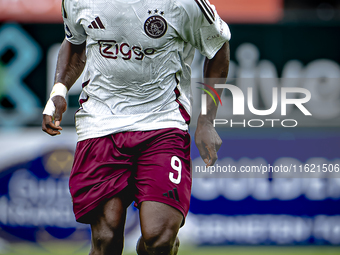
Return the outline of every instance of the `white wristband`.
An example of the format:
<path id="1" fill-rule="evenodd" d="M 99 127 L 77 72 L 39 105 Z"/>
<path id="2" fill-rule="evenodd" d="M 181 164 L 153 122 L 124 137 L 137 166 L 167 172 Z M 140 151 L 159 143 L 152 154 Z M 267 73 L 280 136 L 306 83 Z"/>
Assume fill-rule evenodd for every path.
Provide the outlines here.
<path id="1" fill-rule="evenodd" d="M 55 111 L 55 106 L 52 100 L 50 98 L 47 102 L 44 110 L 43 113 L 44 114 L 54 117 Z"/>
<path id="2" fill-rule="evenodd" d="M 68 91 L 67 87 L 64 84 L 60 83 L 56 83 L 53 87 L 53 88 L 50 94 L 50 100 L 53 97 L 58 95 L 64 97 L 65 99 Z"/>
<path id="3" fill-rule="evenodd" d="M 48 100 L 44 110 L 43 113 L 44 114 L 54 117 L 55 111 L 55 106 L 52 100 L 51 100 L 53 97 L 58 95 L 63 97 L 65 98 L 68 91 L 66 86 L 61 83 L 56 83 L 53 87 L 52 91 L 51 91 L 49 100 Z"/>

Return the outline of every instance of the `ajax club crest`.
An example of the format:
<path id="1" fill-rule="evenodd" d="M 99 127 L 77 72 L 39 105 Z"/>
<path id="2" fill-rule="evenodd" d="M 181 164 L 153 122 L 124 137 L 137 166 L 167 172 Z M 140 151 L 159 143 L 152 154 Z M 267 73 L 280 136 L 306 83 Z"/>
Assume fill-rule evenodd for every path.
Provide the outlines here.
<path id="1" fill-rule="evenodd" d="M 167 29 L 167 23 L 165 19 L 162 16 L 158 15 L 154 15 L 152 16 L 151 16 L 145 21 L 144 26 L 144 30 L 147 35 L 152 38 L 156 39 L 161 37 L 166 33 Z M 153 12 L 158 13 L 158 9 Z M 160 14 L 164 14 L 164 12 L 160 12 Z M 151 14 L 151 11 L 149 11 L 149 14 Z"/>

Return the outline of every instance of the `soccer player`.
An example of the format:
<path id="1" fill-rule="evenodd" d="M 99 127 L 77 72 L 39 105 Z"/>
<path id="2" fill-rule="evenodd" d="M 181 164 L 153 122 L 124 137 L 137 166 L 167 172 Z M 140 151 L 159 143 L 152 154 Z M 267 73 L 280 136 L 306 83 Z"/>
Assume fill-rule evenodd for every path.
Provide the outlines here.
<path id="1" fill-rule="evenodd" d="M 75 115 L 78 138 L 74 162 L 69 181 L 76 221 L 91 224 L 92 242 L 91 254 L 122 254 L 126 209 L 133 200 L 139 209 L 142 235 L 137 244 L 137 254 L 177 254 L 179 243 L 177 234 L 189 210 L 191 183 L 190 160 L 190 138 L 188 132 L 191 105 L 190 68 L 195 48 L 207 57 L 204 66 L 204 77 L 226 79 L 229 65 L 229 45 L 230 33 L 227 24 L 220 19 L 214 7 L 204 0 L 63 0 L 62 9 L 66 37 L 61 46 L 58 57 L 54 86 L 43 113 L 42 129 L 51 136 L 58 135 L 62 129 L 60 123 L 67 106 L 65 98 L 68 91 L 86 67 L 79 103 L 80 108 Z M 210 98 L 207 102 L 207 114 L 199 116 L 194 140 L 204 161 L 208 166 L 213 165 L 222 142 L 212 124 L 217 108 Z"/>

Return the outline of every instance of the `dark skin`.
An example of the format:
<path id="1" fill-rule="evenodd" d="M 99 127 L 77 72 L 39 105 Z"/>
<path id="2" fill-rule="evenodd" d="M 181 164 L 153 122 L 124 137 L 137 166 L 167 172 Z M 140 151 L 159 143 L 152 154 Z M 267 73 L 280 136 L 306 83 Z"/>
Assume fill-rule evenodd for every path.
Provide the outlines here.
<path id="1" fill-rule="evenodd" d="M 137 244 L 137 251 L 139 255 L 173 255 L 177 254 L 179 243 L 177 234 L 183 220 L 183 216 L 180 211 L 168 205 L 162 203 L 151 201 L 145 201 L 140 204 L 140 213 L 141 229 L 142 235 Z M 92 217 L 94 219 L 91 223 L 92 241 L 91 255 L 118 254 L 122 254 L 124 239 L 123 235 L 126 216 L 126 210 L 132 201 L 131 196 L 127 191 L 123 191 L 101 205 Z M 222 143 L 222 141 L 213 126 L 213 121 L 216 115 L 217 108 L 211 98 L 207 96 L 207 115 L 199 115 L 195 136 L 195 141 L 201 156 L 207 166 L 212 166 L 217 159 L 217 153 Z M 65 85 L 69 89 L 79 77 L 83 70 L 86 62 L 85 49 L 85 43 L 80 45 L 74 45 L 65 40 L 63 41 L 58 57 L 55 79 L 55 83 L 59 82 Z M 212 86 L 217 83 L 225 83 L 228 72 L 229 64 L 229 44 L 227 41 L 211 60 L 206 59 L 204 67 L 204 74 L 205 78 L 209 78 L 209 82 Z M 52 136 L 59 135 L 62 129 L 60 123 L 62 119 L 62 115 L 66 110 L 67 106 L 66 101 L 62 96 L 56 96 L 52 98 L 56 108 L 55 117 L 53 121 L 52 116 L 43 115 L 43 120 L 42 127 L 43 131 Z M 222 89 L 217 89 L 220 96 Z"/>
<path id="2" fill-rule="evenodd" d="M 59 82 L 65 85 L 67 88 L 69 90 L 79 77 L 84 69 L 86 61 L 85 48 L 86 50 L 86 42 L 80 45 L 74 45 L 70 43 L 66 40 L 64 40 L 59 51 L 56 71 L 55 78 L 55 84 Z M 56 96 L 51 99 L 56 107 L 54 122 L 51 116 L 43 114 L 42 130 L 48 134 L 52 136 L 59 135 L 62 128 L 60 125 L 62 118 L 62 114 L 67 110 L 67 104 L 65 99 L 61 96 Z"/>
<path id="3" fill-rule="evenodd" d="M 200 114 L 198 118 L 197 126 L 195 134 L 195 141 L 196 145 L 199 150 L 200 155 L 204 161 L 208 166 L 213 166 L 217 159 L 217 152 L 221 146 L 222 141 L 218 134 L 213 126 L 213 120 L 215 119 L 217 111 L 217 107 L 211 97 L 207 97 L 207 114 L 205 115 Z M 226 83 L 229 67 L 230 56 L 229 45 L 227 41 L 211 60 L 206 58 L 204 65 L 204 77 L 209 79 L 209 83 L 213 88 L 215 84 L 222 84 Z M 216 89 L 216 90 L 220 97 L 222 93 L 223 89 Z"/>

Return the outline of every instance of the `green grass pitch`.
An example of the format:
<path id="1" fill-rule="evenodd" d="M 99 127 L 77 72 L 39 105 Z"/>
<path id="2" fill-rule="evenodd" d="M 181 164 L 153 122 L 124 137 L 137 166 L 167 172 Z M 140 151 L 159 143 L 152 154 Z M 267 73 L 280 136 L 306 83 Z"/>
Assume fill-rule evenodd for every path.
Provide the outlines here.
<path id="1" fill-rule="evenodd" d="M 178 255 L 340 255 L 340 246 L 219 246 L 217 247 L 207 246 L 201 247 L 180 247 Z M 30 243 L 21 243 L 11 244 L 6 247 L 0 247 L 0 254 L 3 255 L 87 255 L 89 251 L 89 247 L 88 244 L 84 245 L 84 243 L 58 242 L 51 243 L 45 243 L 38 245 L 40 246 Z M 124 255 L 129 255 L 136 254 L 135 252 L 124 252 Z"/>

